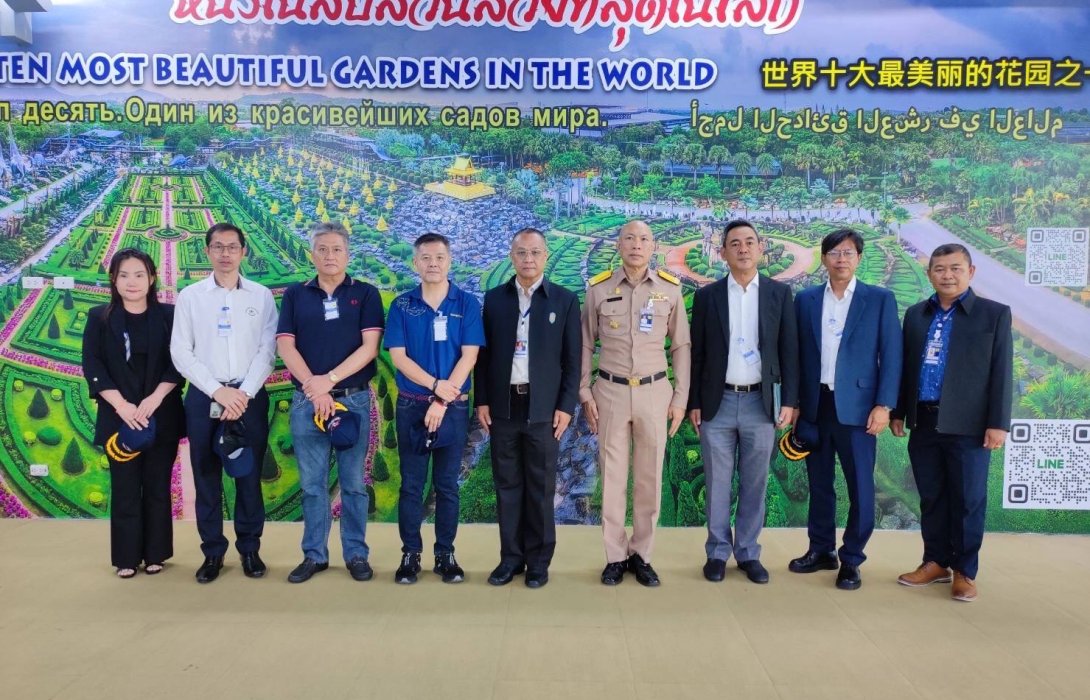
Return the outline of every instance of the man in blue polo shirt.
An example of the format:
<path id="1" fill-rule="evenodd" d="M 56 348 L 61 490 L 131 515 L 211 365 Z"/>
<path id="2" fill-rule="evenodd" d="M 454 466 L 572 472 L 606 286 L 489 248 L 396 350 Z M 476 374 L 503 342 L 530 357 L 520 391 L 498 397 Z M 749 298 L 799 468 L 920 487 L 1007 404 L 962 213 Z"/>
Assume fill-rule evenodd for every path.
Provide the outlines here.
<path id="1" fill-rule="evenodd" d="M 318 275 L 304 284 L 291 285 L 283 296 L 277 338 L 278 350 L 292 376 L 295 389 L 290 411 L 290 425 L 300 474 L 304 527 L 302 546 L 304 560 L 287 577 L 291 583 L 302 583 L 328 568 L 328 537 L 332 522 L 328 482 L 332 447 L 331 435 L 318 425 L 329 425 L 338 403 L 359 419 L 359 437 L 348 447 L 336 450 L 342 503 L 340 530 L 344 561 L 353 579 L 363 582 L 373 577 L 365 535 L 368 512 L 368 497 L 364 480 L 364 464 L 369 443 L 370 411 L 369 381 L 376 375 L 375 361 L 382 333 L 383 309 L 377 288 L 346 275 L 349 251 L 347 230 L 339 224 L 318 224 L 311 233 L 311 255 Z"/>
<path id="2" fill-rule="evenodd" d="M 394 578 L 397 583 L 414 584 L 421 569 L 423 500 L 428 464 L 432 461 L 432 480 L 436 493 L 434 570 L 447 583 L 462 582 L 464 575 L 453 554 L 459 514 L 458 476 L 467 435 L 470 376 L 480 348 L 485 344 L 480 302 L 447 279 L 451 263 L 449 240 L 440 234 L 426 233 L 415 240 L 413 263 L 421 278 L 421 285 L 395 298 L 388 314 L 385 343 L 396 369 L 396 382 L 399 393 L 396 409 L 396 419 L 401 478 L 399 502 L 399 528 L 404 556 Z"/>

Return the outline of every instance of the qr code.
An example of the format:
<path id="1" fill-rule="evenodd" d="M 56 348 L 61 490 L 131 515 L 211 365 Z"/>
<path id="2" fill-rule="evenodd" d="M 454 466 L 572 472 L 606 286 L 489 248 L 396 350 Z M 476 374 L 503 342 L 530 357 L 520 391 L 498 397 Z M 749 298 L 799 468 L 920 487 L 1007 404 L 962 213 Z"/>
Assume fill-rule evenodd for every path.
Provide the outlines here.
<path id="1" fill-rule="evenodd" d="M 1027 286 L 1053 286 L 1082 287 L 1087 284 L 1088 256 L 1090 241 L 1087 228 L 1038 228 L 1029 228 L 1027 234 L 1025 278 Z"/>
<path id="2" fill-rule="evenodd" d="M 1006 443 L 1004 463 L 1004 507 L 1015 509 L 1045 509 L 1090 510 L 1090 420 L 1016 420 L 1012 425 Z"/>

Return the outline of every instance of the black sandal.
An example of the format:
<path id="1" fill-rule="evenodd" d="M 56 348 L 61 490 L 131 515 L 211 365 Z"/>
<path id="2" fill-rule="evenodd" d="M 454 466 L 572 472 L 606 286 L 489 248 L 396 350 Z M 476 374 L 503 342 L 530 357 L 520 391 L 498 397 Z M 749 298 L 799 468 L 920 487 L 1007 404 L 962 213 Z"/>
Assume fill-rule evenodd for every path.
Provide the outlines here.
<path id="1" fill-rule="evenodd" d="M 116 573 L 117 576 L 122 579 L 128 579 L 133 578 L 136 574 L 136 569 L 132 568 L 122 567 L 118 567 Z"/>
<path id="2" fill-rule="evenodd" d="M 161 563 L 149 563 L 145 565 L 145 573 L 148 575 L 155 575 L 161 573 L 165 566 Z"/>

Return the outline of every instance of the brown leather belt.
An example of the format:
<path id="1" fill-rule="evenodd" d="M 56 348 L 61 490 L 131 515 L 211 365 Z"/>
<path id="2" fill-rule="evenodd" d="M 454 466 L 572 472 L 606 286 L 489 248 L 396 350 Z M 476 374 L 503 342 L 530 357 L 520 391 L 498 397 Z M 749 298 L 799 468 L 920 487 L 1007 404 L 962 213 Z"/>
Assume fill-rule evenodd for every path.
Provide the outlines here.
<path id="1" fill-rule="evenodd" d="M 612 374 L 603 370 L 598 370 L 598 374 L 602 378 L 617 384 L 627 385 L 632 387 L 646 385 L 666 377 L 667 373 L 662 371 L 655 374 L 642 377 L 624 377 Z"/>

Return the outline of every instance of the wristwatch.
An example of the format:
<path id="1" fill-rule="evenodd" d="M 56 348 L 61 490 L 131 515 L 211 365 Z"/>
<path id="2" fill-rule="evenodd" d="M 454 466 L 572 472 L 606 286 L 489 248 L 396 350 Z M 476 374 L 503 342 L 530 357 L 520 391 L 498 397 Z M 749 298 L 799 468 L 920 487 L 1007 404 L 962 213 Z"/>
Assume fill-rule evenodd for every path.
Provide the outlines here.
<path id="1" fill-rule="evenodd" d="M 328 379 L 334 384 L 338 383 L 340 378 L 339 376 L 332 371 L 328 373 Z"/>

